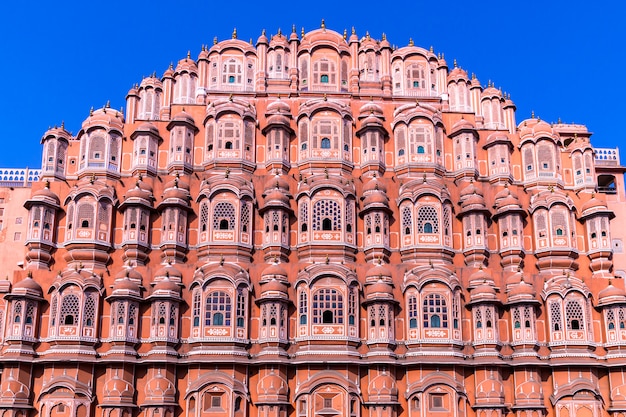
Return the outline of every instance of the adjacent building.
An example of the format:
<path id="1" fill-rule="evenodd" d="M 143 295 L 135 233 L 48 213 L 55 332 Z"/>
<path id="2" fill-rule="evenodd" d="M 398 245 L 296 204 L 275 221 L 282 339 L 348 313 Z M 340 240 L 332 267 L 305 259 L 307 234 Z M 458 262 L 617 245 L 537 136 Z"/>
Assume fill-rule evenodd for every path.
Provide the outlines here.
<path id="1" fill-rule="evenodd" d="M 622 223 L 626 217 L 623 172 L 617 149 L 594 149 L 585 125 L 551 123 L 532 117 L 518 122 L 512 98 L 455 65 L 449 66 L 442 55 L 412 44 L 397 49 L 384 39 L 338 33 L 323 27 L 312 31 L 259 37 L 255 44 L 233 38 L 203 48 L 196 59 L 188 55 L 158 77 L 154 74 L 129 90 L 125 114 L 107 106 L 90 112 L 76 136 L 59 126 L 44 133 L 41 175 L 25 200 L 23 264 L 4 264 L 9 276 L 0 283 L 1 351 L 0 416 L 205 417 L 543 417 L 623 417 L 626 413 L 626 261 Z"/>

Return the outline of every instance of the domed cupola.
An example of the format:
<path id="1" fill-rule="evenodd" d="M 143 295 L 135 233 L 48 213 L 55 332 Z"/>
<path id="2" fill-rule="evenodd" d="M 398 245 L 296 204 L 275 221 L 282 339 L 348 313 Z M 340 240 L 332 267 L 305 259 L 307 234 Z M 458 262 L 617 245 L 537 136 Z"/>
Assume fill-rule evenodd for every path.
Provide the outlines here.
<path id="1" fill-rule="evenodd" d="M 610 222 L 615 216 L 614 212 L 607 208 L 607 203 L 599 199 L 593 192 L 591 198 L 581 206 L 581 214 L 578 219 L 584 223 L 587 237 L 587 254 L 591 261 L 589 266 L 594 276 L 611 277 L 610 272 L 613 267 Z"/>
<path id="2" fill-rule="evenodd" d="M 507 270 L 513 272 L 517 270 L 520 266 L 524 256 L 523 237 L 524 220 L 527 215 L 527 211 L 523 210 L 519 200 L 515 194 L 513 194 L 505 182 L 505 187 L 495 195 L 494 202 L 495 212 L 492 217 L 493 221 L 497 223 L 499 232 L 498 233 L 499 244 L 501 259 L 501 265 Z"/>
<path id="3" fill-rule="evenodd" d="M 289 155 L 289 146 L 291 138 L 295 136 L 295 133 L 291 126 L 292 116 L 289 103 L 279 98 L 268 104 L 265 115 L 267 120 L 266 125 L 261 132 L 267 137 L 265 166 L 267 170 L 279 169 L 282 172 L 287 172 L 291 165 Z"/>
<path id="4" fill-rule="evenodd" d="M 80 142 L 80 160 L 78 170 L 78 174 L 80 178 L 90 175 L 101 175 L 115 179 L 119 178 L 120 171 L 122 140 L 124 129 L 124 118 L 121 112 L 111 108 L 108 103 L 103 108 L 90 112 L 89 116 L 83 123 L 77 138 Z"/>
<path id="5" fill-rule="evenodd" d="M 67 150 L 69 146 L 69 142 L 72 138 L 70 133 L 66 130 L 63 123 L 59 127 L 55 127 L 47 131 L 41 139 L 41 143 L 43 147 L 42 158 L 42 169 L 40 177 L 44 178 L 64 180 L 66 175 L 66 164 Z"/>
<path id="6" fill-rule="evenodd" d="M 147 183 L 143 181 L 140 175 L 136 182 L 134 187 L 127 191 L 122 202 L 119 207 L 120 212 L 124 214 L 123 239 L 122 244 L 124 248 L 124 260 L 133 262 L 137 265 L 144 265 L 147 259 L 148 255 L 150 232 L 150 220 L 153 210 L 153 205 L 154 197 L 152 191 L 152 187 Z"/>
<path id="7" fill-rule="evenodd" d="M 460 203 L 461 209 L 457 217 L 462 220 L 463 228 L 463 253 L 465 256 L 465 263 L 469 266 L 486 266 L 489 253 L 487 246 L 486 237 L 489 218 L 490 214 L 486 207 L 482 192 L 476 186 L 472 180 L 469 185 L 460 191 Z"/>
<path id="8" fill-rule="evenodd" d="M 167 129 L 170 133 L 167 170 L 171 174 L 176 171 L 181 171 L 190 174 L 193 170 L 193 160 L 194 138 L 199 131 L 192 116 L 183 110 L 177 113 L 167 125 Z"/>
<path id="9" fill-rule="evenodd" d="M 356 132 L 356 136 L 360 138 L 361 142 L 361 166 L 365 175 L 370 176 L 374 174 L 383 175 L 386 167 L 384 155 L 384 144 L 389 135 L 384 126 L 385 119 L 380 104 L 370 101 L 360 107 L 358 119 L 360 123 L 360 127 Z"/>
<path id="10" fill-rule="evenodd" d="M 261 292 L 260 296 L 256 301 L 260 309 L 259 332 L 259 341 L 263 347 L 261 355 L 275 354 L 275 349 L 278 348 L 281 355 L 285 354 L 283 350 L 287 345 L 288 341 L 288 329 L 287 320 L 288 310 L 291 303 L 288 293 L 289 284 L 287 271 L 279 264 L 276 258 L 271 265 L 265 268 L 261 274 L 261 282 L 260 280 Z"/>
<path id="11" fill-rule="evenodd" d="M 367 343 L 371 350 L 381 350 L 388 353 L 396 345 L 394 322 L 395 310 L 398 303 L 394 295 L 393 279 L 391 269 L 380 260 L 373 264 L 367 263 L 366 281 L 364 285 L 364 293 L 365 297 L 363 304 L 367 310 L 368 323 L 367 332 Z"/>
<path id="12" fill-rule="evenodd" d="M 157 208 L 161 215 L 161 233 L 160 248 L 163 252 L 162 257 L 171 259 L 176 263 L 183 262 L 188 248 L 187 238 L 188 228 L 188 214 L 191 210 L 190 201 L 189 185 L 180 179 L 177 172 L 174 179 L 165 184 L 163 197 Z"/>
<path id="13" fill-rule="evenodd" d="M 483 351 L 485 355 L 497 355 L 497 352 L 500 348 L 500 342 L 498 336 L 499 307 L 501 304 L 497 294 L 497 289 L 491 276 L 481 268 L 469 277 L 470 297 L 470 301 L 467 306 L 471 308 L 473 320 L 474 346 L 478 351 Z"/>
<path id="14" fill-rule="evenodd" d="M 264 200 L 263 205 L 259 210 L 259 214 L 263 217 L 264 226 L 263 237 L 263 246 L 266 262 L 276 256 L 286 262 L 290 244 L 290 219 L 293 213 L 290 203 L 292 196 L 289 191 L 289 183 L 284 175 L 276 175 L 268 179 L 265 185 L 265 190 L 262 196 Z"/>
<path id="15" fill-rule="evenodd" d="M 132 170 L 133 174 L 142 173 L 146 173 L 152 176 L 156 175 L 157 169 L 157 160 L 159 144 L 163 142 L 158 129 L 152 122 L 144 122 L 130 135 L 133 144 Z"/>
<path id="16" fill-rule="evenodd" d="M 364 221 L 365 234 L 364 249 L 368 261 L 378 258 L 384 259 L 387 262 L 390 253 L 389 232 L 389 225 L 392 212 L 389 206 L 389 200 L 386 194 L 386 184 L 378 179 L 376 173 L 363 187 L 362 205 L 363 207 L 360 214 Z"/>
<path id="17" fill-rule="evenodd" d="M 29 199 L 25 201 L 24 206 L 29 212 L 28 231 L 26 242 L 28 249 L 26 256 L 27 265 L 27 269 L 48 269 L 52 260 L 52 252 L 56 247 L 55 242 L 55 236 L 57 212 L 61 210 L 59 197 L 50 189 L 50 182 L 46 180 L 45 187 L 35 191 Z"/>

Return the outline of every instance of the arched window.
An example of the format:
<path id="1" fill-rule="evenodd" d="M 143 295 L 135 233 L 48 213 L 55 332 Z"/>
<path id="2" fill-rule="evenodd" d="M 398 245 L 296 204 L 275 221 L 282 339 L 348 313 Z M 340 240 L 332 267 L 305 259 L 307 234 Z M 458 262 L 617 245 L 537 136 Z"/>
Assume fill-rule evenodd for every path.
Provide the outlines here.
<path id="1" fill-rule="evenodd" d="M 205 312 L 205 326 L 231 326 L 232 307 L 230 295 L 223 291 L 214 291 L 209 293 L 206 299 Z"/>
<path id="2" fill-rule="evenodd" d="M 330 139 L 325 137 L 326 138 L 322 138 L 321 143 L 321 148 L 324 149 L 330 149 L 331 147 L 331 143 Z"/>
<path id="3" fill-rule="evenodd" d="M 419 316 L 418 303 L 417 296 L 413 294 L 408 297 L 408 305 L 409 327 L 412 328 L 418 328 L 418 320 Z"/>
<path id="4" fill-rule="evenodd" d="M 313 230 L 329 230 L 336 231 L 341 230 L 342 216 L 341 208 L 338 202 L 334 200 L 318 200 L 313 207 Z"/>
<path id="5" fill-rule="evenodd" d="M 567 330 L 584 330 L 584 319 L 583 308 L 582 303 L 578 300 L 570 300 L 566 302 L 565 307 Z"/>
<path id="6" fill-rule="evenodd" d="M 336 289 L 330 288 L 322 288 L 314 293 L 313 298 L 313 324 L 343 324 L 343 312 L 344 308 L 342 295 Z"/>
<path id="7" fill-rule="evenodd" d="M 60 321 L 62 325 L 75 325 L 79 314 L 80 304 L 79 297 L 73 294 L 69 294 L 62 298 L 61 307 L 61 312 Z"/>
<path id="8" fill-rule="evenodd" d="M 214 230 L 235 230 L 235 208 L 232 203 L 226 202 L 219 202 L 214 206 L 213 217 L 213 226 Z"/>
<path id="9" fill-rule="evenodd" d="M 424 154 L 425 152 L 425 151 L 424 147 L 420 145 L 420 146 L 417 147 L 417 153 L 420 154 Z"/>
<path id="10" fill-rule="evenodd" d="M 423 206 L 418 209 L 418 233 L 439 233 L 439 229 L 438 212 L 434 207 L 430 206 Z"/>
<path id="11" fill-rule="evenodd" d="M 448 328 L 448 311 L 445 297 L 440 294 L 428 294 L 423 301 L 423 322 L 424 328 Z"/>

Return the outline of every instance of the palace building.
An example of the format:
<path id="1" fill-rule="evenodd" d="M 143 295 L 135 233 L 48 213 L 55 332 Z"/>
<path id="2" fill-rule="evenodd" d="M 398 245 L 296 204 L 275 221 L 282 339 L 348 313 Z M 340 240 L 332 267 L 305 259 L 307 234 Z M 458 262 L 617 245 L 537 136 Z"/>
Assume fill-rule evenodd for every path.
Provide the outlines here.
<path id="1" fill-rule="evenodd" d="M 546 122 L 535 117 L 516 121 L 516 106 L 508 95 L 445 60 L 443 55 L 414 45 L 393 48 L 388 40 L 332 31 L 323 25 L 318 30 L 259 36 L 255 44 L 232 37 L 179 60 L 160 76 L 152 75 L 129 89 L 125 113 L 106 106 L 89 112 L 76 136 L 61 126 L 46 131 L 42 138 L 42 167 L 25 200 L 3 198 L 0 209 L 9 204 L 23 211 L 23 254 L 5 265 L 6 275 L 0 282 L 0 417 L 506 417 L 626 417 L 626 257 L 624 253 L 626 198 L 618 149 L 593 148 L 585 125 Z M 16 192 L 0 181 L 0 196 Z"/>

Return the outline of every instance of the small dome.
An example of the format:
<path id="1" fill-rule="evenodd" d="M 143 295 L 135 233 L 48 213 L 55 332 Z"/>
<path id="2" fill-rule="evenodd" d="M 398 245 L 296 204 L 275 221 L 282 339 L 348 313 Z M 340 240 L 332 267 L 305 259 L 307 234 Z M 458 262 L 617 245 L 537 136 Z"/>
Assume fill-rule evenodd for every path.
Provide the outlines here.
<path id="1" fill-rule="evenodd" d="M 95 126 L 107 128 L 113 128 L 121 132 L 123 131 L 123 114 L 117 110 L 107 107 L 106 107 L 92 111 L 88 117 L 82 124 L 82 130 L 86 131 L 90 128 Z"/>
<path id="2" fill-rule="evenodd" d="M 270 279 L 274 278 L 283 279 L 287 279 L 288 275 L 285 269 L 278 263 L 274 263 L 265 268 L 262 273 L 261 276 L 262 279 Z"/>
<path id="3" fill-rule="evenodd" d="M 198 71 L 195 61 L 188 56 L 187 58 L 181 59 L 178 63 L 176 67 L 176 73 L 186 72 L 191 73 L 197 73 Z"/>
<path id="4" fill-rule="evenodd" d="M 373 281 L 375 282 L 379 280 L 392 281 L 392 273 L 389 267 L 384 264 L 380 263 L 370 268 L 366 273 L 366 281 Z"/>
<path id="5" fill-rule="evenodd" d="M 162 88 L 162 84 L 160 80 L 155 76 L 151 76 L 143 79 L 140 85 L 140 88 L 152 87 L 157 88 Z"/>
<path id="6" fill-rule="evenodd" d="M 554 134 L 554 131 L 552 127 L 547 122 L 543 121 L 539 121 L 534 125 L 533 130 L 533 134 L 536 136 L 542 136 L 547 135 L 551 138 Z"/>
<path id="7" fill-rule="evenodd" d="M 467 72 L 463 69 L 459 67 L 455 67 L 448 75 L 448 81 L 458 80 L 462 80 L 467 81 L 469 78 Z"/>
<path id="8" fill-rule="evenodd" d="M 284 175 L 276 175 L 271 177 L 267 180 L 265 184 L 264 189 L 267 193 L 270 190 L 276 189 L 283 190 L 289 192 L 289 183 L 287 179 L 286 179 Z"/>
<path id="9" fill-rule="evenodd" d="M 195 122 L 192 116 L 183 110 L 175 115 L 172 119 L 172 122 L 184 122 L 195 126 Z"/>
<path id="10" fill-rule="evenodd" d="M 626 303 L 626 291 L 613 285 L 610 281 L 609 285 L 603 289 L 598 293 L 598 299 L 599 305 L 604 305 L 616 303 Z"/>
<path id="11" fill-rule="evenodd" d="M 486 282 L 485 282 L 471 289 L 470 293 L 470 297 L 472 301 L 496 300 L 496 291 L 494 287 Z"/>
<path id="12" fill-rule="evenodd" d="M 382 192 L 373 192 L 364 197 L 363 204 L 364 208 L 372 206 L 380 206 L 389 207 L 389 200 L 387 196 Z"/>
<path id="13" fill-rule="evenodd" d="M 289 205 L 289 199 L 286 194 L 278 189 L 275 189 L 271 191 L 265 196 L 265 204 L 266 206 L 273 202 L 274 203 L 279 203 L 282 205 Z"/>
<path id="14" fill-rule="evenodd" d="M 479 268 L 479 270 L 473 273 L 469 276 L 469 280 L 470 284 L 474 286 L 479 285 L 476 283 L 493 282 L 492 278 L 483 268 Z"/>
<path id="15" fill-rule="evenodd" d="M 263 30 L 256 43 L 257 45 L 262 44 L 268 44 L 268 39 L 266 35 L 265 30 Z"/>
<path id="16" fill-rule="evenodd" d="M 189 185 L 187 182 L 183 181 L 177 176 L 172 180 L 165 184 L 165 190 L 163 196 L 163 200 L 172 199 L 177 199 L 182 200 L 188 203 L 190 197 L 189 190 Z"/>
<path id="17" fill-rule="evenodd" d="M 140 176 L 135 183 L 135 187 L 134 187 L 126 192 L 125 196 L 126 201 L 131 198 L 137 198 L 149 200 L 153 199 L 153 193 L 152 195 L 153 190 L 151 186 L 147 183 L 143 181 Z"/>
<path id="18" fill-rule="evenodd" d="M 594 192 L 591 199 L 584 203 L 580 211 L 584 214 L 589 211 L 589 212 L 593 211 L 602 210 L 607 210 L 606 204 L 602 201 L 596 198 L 595 194 Z"/>
<path id="19" fill-rule="evenodd" d="M 51 190 L 48 185 L 41 189 L 34 192 L 32 196 L 31 200 L 43 201 L 47 201 L 56 205 L 59 205 L 60 203 L 59 197 Z"/>
<path id="20" fill-rule="evenodd" d="M 125 276 L 122 278 L 118 279 L 114 282 L 113 289 L 113 293 L 120 292 L 135 294 L 139 294 L 141 290 L 138 281 L 134 280 L 137 278 L 130 278 L 130 276 Z M 141 275 L 139 275 L 139 280 L 141 280 Z"/>
<path id="21" fill-rule="evenodd" d="M 273 278 L 268 281 L 261 284 L 261 291 L 262 295 L 268 293 L 276 293 L 287 294 L 288 290 L 288 286 L 286 282 L 275 278 Z"/>
<path id="22" fill-rule="evenodd" d="M 513 286 L 509 292 L 509 299 L 517 297 L 524 297 L 535 298 L 536 292 L 533 286 L 523 280 Z"/>
<path id="23" fill-rule="evenodd" d="M 364 184 L 363 189 L 363 194 L 374 191 L 379 191 L 383 193 L 387 193 L 387 188 L 384 182 L 380 181 L 377 176 L 373 176 L 371 180 Z"/>
<path id="24" fill-rule="evenodd" d="M 23 293 L 29 293 L 33 295 L 42 296 L 43 292 L 41 287 L 32 277 L 28 276 L 26 278 L 18 282 L 13 286 L 12 293 L 20 294 Z"/>
<path id="25" fill-rule="evenodd" d="M 162 268 L 158 269 L 154 275 L 154 280 L 157 281 L 168 279 L 179 282 L 183 281 L 182 280 L 182 273 L 174 266 L 167 262 Z"/>
<path id="26" fill-rule="evenodd" d="M 383 116 L 383 110 L 381 106 L 377 104 L 372 101 L 370 101 L 361 106 L 360 110 L 359 111 L 359 118 L 362 118 L 367 117 L 371 115 L 375 115 L 381 117 Z"/>
<path id="27" fill-rule="evenodd" d="M 181 290 L 180 286 L 175 282 L 166 277 L 155 284 L 152 290 L 152 295 L 165 295 L 171 293 L 180 294 Z"/>
<path id="28" fill-rule="evenodd" d="M 290 114 L 291 110 L 289 104 L 279 98 L 279 99 L 276 100 L 268 104 L 266 112 L 267 113 L 276 114 L 274 113 Z"/>
<path id="29" fill-rule="evenodd" d="M 476 127 L 470 122 L 466 119 L 462 118 L 454 124 L 451 130 L 450 135 L 451 136 L 453 136 L 458 133 L 465 131 L 475 131 Z"/>
<path id="30" fill-rule="evenodd" d="M 460 192 L 460 196 L 461 200 L 470 196 L 476 194 L 482 197 L 483 195 L 481 191 L 476 187 L 473 181 L 471 181 L 470 184 L 463 188 Z"/>
<path id="31" fill-rule="evenodd" d="M 490 86 L 483 90 L 481 97 L 497 97 L 501 98 L 503 96 L 502 95 L 501 91 L 493 86 Z"/>
<path id="32" fill-rule="evenodd" d="M 484 198 L 479 194 L 473 194 L 463 200 L 461 205 L 462 209 L 482 209 L 486 208 Z"/>
<path id="33" fill-rule="evenodd" d="M 119 280 L 127 278 L 134 280 L 141 281 L 142 279 L 142 275 L 134 268 L 127 266 L 120 270 L 116 276 L 116 280 Z"/>
<path id="34" fill-rule="evenodd" d="M 135 133 L 140 132 L 146 132 L 151 133 L 158 136 L 159 134 L 158 128 L 153 124 L 149 122 L 145 122 L 141 124 L 140 124 L 136 130 L 135 129 Z"/>
<path id="35" fill-rule="evenodd" d="M 392 285 L 381 280 L 371 285 L 367 285 L 365 289 L 366 296 L 372 296 L 376 294 L 392 295 L 393 291 Z"/>

